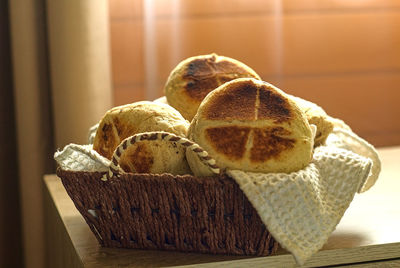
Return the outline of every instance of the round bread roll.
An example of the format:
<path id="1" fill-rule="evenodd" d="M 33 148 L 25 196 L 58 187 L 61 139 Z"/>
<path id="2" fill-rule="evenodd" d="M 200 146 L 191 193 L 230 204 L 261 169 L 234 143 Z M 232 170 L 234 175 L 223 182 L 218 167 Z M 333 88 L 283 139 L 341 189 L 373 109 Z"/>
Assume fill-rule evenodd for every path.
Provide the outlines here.
<path id="1" fill-rule="evenodd" d="M 260 79 L 253 69 L 234 59 L 214 54 L 191 57 L 179 63 L 172 71 L 165 85 L 165 93 L 168 103 L 179 111 L 187 120 L 191 121 L 196 113 L 199 106 L 202 101 L 208 93 L 224 83 L 237 78 L 246 77 Z"/>
<path id="2" fill-rule="evenodd" d="M 189 128 L 188 137 L 205 149 L 221 168 L 238 169 L 246 171 L 269 173 L 274 172 L 281 172 L 288 173 L 299 170 L 308 165 L 312 158 L 313 142 L 313 135 L 312 130 L 304 114 L 294 101 L 289 98 L 284 92 L 270 84 L 252 78 L 240 78 L 224 84 L 209 94 L 202 102 Z M 187 150 L 186 155 L 191 169 L 196 176 L 211 176 L 210 170 L 191 151 Z"/>
<path id="3" fill-rule="evenodd" d="M 126 138 L 136 134 L 152 131 L 163 131 L 186 137 L 187 131 L 190 123 L 182 117 L 178 111 L 168 105 L 156 102 L 141 101 L 134 103 L 113 108 L 106 113 L 100 122 L 94 140 L 93 149 L 106 158 L 111 159 L 114 151 L 119 144 Z M 162 173 L 166 172 L 174 174 L 185 174 L 190 172 L 185 156 L 185 149 L 181 146 L 173 142 L 157 141 L 141 141 L 128 148 L 122 155 L 120 159 L 120 165 L 123 170 L 127 172 L 154 173 Z"/>
<path id="4" fill-rule="evenodd" d="M 191 172 L 185 157 L 185 147 L 176 142 L 161 140 L 149 141 L 146 140 L 137 142 L 126 149 L 121 156 L 120 163 L 121 168 L 126 172 L 139 173 L 151 173 L 155 174 L 170 173 L 176 175 L 190 174 Z"/>
<path id="5" fill-rule="evenodd" d="M 314 140 L 314 147 L 324 144 L 326 139 L 333 129 L 334 125 L 332 121 L 326 113 L 321 107 L 314 103 L 303 99 L 298 97 L 289 95 L 304 112 L 309 123 L 314 125 L 318 128 Z"/>

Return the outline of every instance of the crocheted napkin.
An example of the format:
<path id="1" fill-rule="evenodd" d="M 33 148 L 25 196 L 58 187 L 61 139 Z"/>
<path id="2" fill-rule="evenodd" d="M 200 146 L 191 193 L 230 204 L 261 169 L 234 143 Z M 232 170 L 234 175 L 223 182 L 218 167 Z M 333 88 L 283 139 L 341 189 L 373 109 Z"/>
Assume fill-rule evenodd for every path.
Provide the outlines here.
<path id="1" fill-rule="evenodd" d="M 256 210 L 269 231 L 282 247 L 292 253 L 297 262 L 301 265 L 322 247 L 336 227 L 352 200 L 356 192 L 361 192 L 370 188 L 377 180 L 380 170 L 380 160 L 374 148 L 352 132 L 339 129 L 335 129 L 329 138 L 325 146 L 320 146 L 315 149 L 312 162 L 304 169 L 290 174 L 268 174 L 245 172 L 238 170 L 227 170 L 228 175 L 235 179 Z"/>
<path id="2" fill-rule="evenodd" d="M 93 172 L 97 171 L 101 172 L 108 171 L 110 163 L 110 160 L 102 156 L 94 150 L 92 144 L 86 145 L 68 144 L 62 151 L 58 151 L 54 154 L 54 158 L 57 162 L 58 166 L 64 170 L 77 171 L 82 171 Z"/>
<path id="3" fill-rule="evenodd" d="M 339 222 L 356 193 L 368 190 L 377 180 L 380 170 L 380 161 L 374 147 L 350 131 L 335 128 L 328 138 L 325 146 L 320 146 L 315 149 L 312 162 L 305 169 L 289 174 L 283 174 L 273 173 L 269 174 L 246 172 L 238 170 L 227 170 L 227 174 L 236 181 L 256 210 L 269 231 L 281 246 L 291 252 L 298 264 L 302 264 L 322 247 Z M 108 171 L 111 162 L 92 149 L 92 145 L 83 145 L 69 144 L 61 151 L 56 152 L 54 157 L 60 167 L 65 170 L 86 171 Z M 88 141 L 92 140 L 91 134 Z"/>

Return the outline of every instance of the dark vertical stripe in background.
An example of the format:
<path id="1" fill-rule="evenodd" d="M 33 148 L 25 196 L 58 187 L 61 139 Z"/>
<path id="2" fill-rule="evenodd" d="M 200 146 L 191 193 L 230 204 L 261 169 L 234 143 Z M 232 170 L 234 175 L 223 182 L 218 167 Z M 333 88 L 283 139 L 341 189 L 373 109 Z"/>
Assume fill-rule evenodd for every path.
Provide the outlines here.
<path id="1" fill-rule="evenodd" d="M 16 136 L 14 110 L 14 103 L 12 75 L 11 54 L 9 24 L 8 1 L 0 1 L 0 267 L 23 267 L 22 241 L 19 193 L 19 185 L 17 159 Z"/>

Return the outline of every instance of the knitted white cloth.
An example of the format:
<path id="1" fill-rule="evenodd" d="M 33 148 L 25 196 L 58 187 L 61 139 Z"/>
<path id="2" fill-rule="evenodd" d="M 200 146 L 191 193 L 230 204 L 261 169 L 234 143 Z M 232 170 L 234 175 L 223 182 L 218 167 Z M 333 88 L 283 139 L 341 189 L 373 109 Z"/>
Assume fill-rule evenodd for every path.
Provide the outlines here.
<path id="1" fill-rule="evenodd" d="M 361 192 L 371 187 L 375 182 L 380 171 L 380 161 L 374 148 L 352 132 L 340 130 L 334 130 L 325 146 L 317 147 L 314 152 L 312 163 L 302 170 L 288 174 L 268 174 L 245 172 L 238 170 L 227 170 L 228 175 L 235 179 L 244 193 L 257 211 L 261 219 L 269 231 L 282 247 L 292 253 L 297 262 L 301 265 L 322 247 L 336 227 L 353 198 L 356 192 Z M 360 154 L 371 157 L 366 158 Z"/>
<path id="2" fill-rule="evenodd" d="M 282 174 L 273 173 L 269 174 L 246 172 L 238 170 L 227 170 L 227 174 L 237 182 L 258 213 L 261 219 L 276 240 L 286 249 L 291 252 L 298 263 L 302 264 L 322 247 L 341 219 L 353 198 L 356 192 L 362 192 L 370 188 L 377 180 L 381 167 L 378 155 L 373 147 L 352 132 L 336 128 L 328 138 L 325 146 L 320 146 L 315 149 L 312 162 L 304 169 L 290 174 L 280 173 Z M 54 156 L 60 167 L 66 170 L 85 171 L 107 171 L 111 162 L 92 149 L 92 145 L 82 145 L 70 144 L 61 151 L 56 152 Z"/>
<path id="3" fill-rule="evenodd" d="M 373 164 L 372 168 L 371 173 L 366 182 L 361 188 L 360 192 L 364 192 L 373 186 L 378 178 L 379 174 L 381 170 L 381 163 L 378 154 L 373 146 L 361 138 L 351 131 L 339 128 L 335 128 L 330 136 L 329 135 L 326 141 L 326 145 L 332 147 L 342 148 L 348 150 L 372 160 Z"/>
<path id="4" fill-rule="evenodd" d="M 94 150 L 92 145 L 84 145 L 70 144 L 66 146 L 62 151 L 58 151 L 54 154 L 54 158 L 57 162 L 58 166 L 64 170 L 79 171 L 86 171 L 90 172 L 99 171 L 99 172 L 108 171 L 110 160 L 102 156 Z"/>

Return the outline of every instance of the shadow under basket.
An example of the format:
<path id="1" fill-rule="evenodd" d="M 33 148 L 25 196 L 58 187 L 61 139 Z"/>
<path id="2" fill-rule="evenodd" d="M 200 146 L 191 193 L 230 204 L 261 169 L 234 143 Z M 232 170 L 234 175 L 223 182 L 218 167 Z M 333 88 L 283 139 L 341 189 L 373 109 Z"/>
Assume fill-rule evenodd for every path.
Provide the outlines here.
<path id="1" fill-rule="evenodd" d="M 227 176 L 199 178 L 188 175 L 176 176 L 169 174 L 137 174 L 127 173 L 102 182 L 101 177 L 106 173 L 96 172 L 66 171 L 59 168 L 57 173 L 70 197 L 101 245 L 107 247 L 162 250 L 218 254 L 267 256 L 276 252 L 278 244 L 265 227 L 254 208 L 235 182 Z"/>

